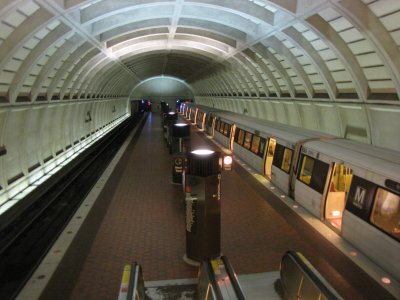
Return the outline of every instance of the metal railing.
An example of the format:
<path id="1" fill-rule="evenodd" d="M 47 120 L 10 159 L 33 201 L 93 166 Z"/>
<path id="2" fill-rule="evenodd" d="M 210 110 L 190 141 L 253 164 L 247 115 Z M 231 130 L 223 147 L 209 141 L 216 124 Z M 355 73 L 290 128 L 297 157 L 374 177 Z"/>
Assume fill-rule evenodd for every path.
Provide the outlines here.
<path id="1" fill-rule="evenodd" d="M 141 266 L 135 262 L 132 264 L 125 265 L 121 282 L 120 290 L 118 300 L 145 300 L 145 292 L 144 281 Z"/>
<path id="2" fill-rule="evenodd" d="M 280 277 L 285 299 L 292 300 L 299 300 L 303 299 L 312 300 L 320 300 L 324 299 L 331 300 L 336 300 L 343 299 L 333 288 L 311 264 L 301 253 L 293 251 L 287 251 L 281 260 L 280 273 Z"/>
<path id="3" fill-rule="evenodd" d="M 212 300 L 224 300 L 229 299 L 244 300 L 245 298 L 234 271 L 229 261 L 226 256 L 221 256 L 220 258 L 205 260 L 202 262 L 199 270 L 198 295 L 197 299 Z"/>

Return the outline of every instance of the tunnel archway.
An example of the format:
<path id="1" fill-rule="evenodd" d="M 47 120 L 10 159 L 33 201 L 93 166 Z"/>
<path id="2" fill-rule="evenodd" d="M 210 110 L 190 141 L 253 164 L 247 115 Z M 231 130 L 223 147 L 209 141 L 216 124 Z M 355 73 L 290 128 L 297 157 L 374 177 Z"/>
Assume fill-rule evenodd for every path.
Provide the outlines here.
<path id="1" fill-rule="evenodd" d="M 176 100 L 183 99 L 194 99 L 194 94 L 192 88 L 185 82 L 177 78 L 161 76 L 157 77 L 150 78 L 142 82 L 135 87 L 133 89 L 130 96 L 131 99 L 145 99 L 151 101 L 152 105 L 152 111 L 159 111 L 159 103 L 162 101 L 167 102 L 173 110 Z"/>

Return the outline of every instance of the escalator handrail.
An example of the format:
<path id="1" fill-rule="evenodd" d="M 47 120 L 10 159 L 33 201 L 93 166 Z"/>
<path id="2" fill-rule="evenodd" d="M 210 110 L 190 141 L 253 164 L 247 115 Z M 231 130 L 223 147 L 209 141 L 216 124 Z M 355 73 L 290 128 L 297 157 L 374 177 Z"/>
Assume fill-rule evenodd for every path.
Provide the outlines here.
<path id="1" fill-rule="evenodd" d="M 134 295 L 134 291 L 136 290 L 137 281 L 138 271 L 138 266 L 137 262 L 133 262 L 131 266 L 131 271 L 129 279 L 128 291 L 127 296 L 127 300 L 133 300 Z"/>
<path id="2" fill-rule="evenodd" d="M 245 297 L 239 284 L 237 278 L 236 274 L 234 270 L 227 257 L 223 255 L 221 258 L 225 266 L 226 271 L 230 279 L 230 281 L 235 291 L 236 295 L 239 300 L 245 300 Z"/>
<path id="3" fill-rule="evenodd" d="M 288 250 L 284 255 L 281 261 L 283 262 L 286 257 L 289 257 L 299 268 L 313 283 L 324 296 L 329 300 L 341 300 L 343 299 L 333 288 L 311 264 L 301 253 L 292 250 Z M 282 277 L 282 266 L 281 268 L 280 272 Z"/>
<path id="4" fill-rule="evenodd" d="M 125 265 L 122 279 L 121 284 L 120 294 L 118 299 L 125 300 L 138 300 L 136 299 L 145 300 L 145 291 L 143 275 L 141 266 L 137 262 L 133 262 L 135 263 Z"/>
<path id="5" fill-rule="evenodd" d="M 215 294 L 217 300 L 223 300 L 223 297 L 218 285 L 213 268 L 211 263 L 211 259 L 206 259 L 205 262 L 206 271 L 209 279 L 209 282 L 211 285 Z"/>

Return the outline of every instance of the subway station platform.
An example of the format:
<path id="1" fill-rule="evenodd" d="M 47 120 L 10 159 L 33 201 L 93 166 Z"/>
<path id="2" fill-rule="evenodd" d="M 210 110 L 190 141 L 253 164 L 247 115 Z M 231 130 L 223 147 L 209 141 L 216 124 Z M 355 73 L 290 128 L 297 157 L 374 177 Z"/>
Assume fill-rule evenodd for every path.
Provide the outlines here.
<path id="1" fill-rule="evenodd" d="M 142 266 L 145 283 L 171 281 L 195 283 L 198 269 L 185 263 L 183 259 L 186 249 L 184 194 L 180 185 L 172 184 L 172 159 L 165 142 L 159 114 L 153 112 L 148 117 L 139 138 L 127 141 L 125 150 L 93 189 L 93 195 L 89 195 L 60 238 L 61 242 L 57 242 L 20 295 L 18 299 L 117 299 L 124 265 L 136 261 Z M 239 278 L 243 278 L 244 290 L 251 289 L 252 278 L 263 278 L 264 274 L 277 274 L 282 256 L 289 249 L 300 251 L 338 292 L 345 299 L 396 299 L 322 235 L 285 203 L 279 194 L 267 188 L 250 169 L 236 161 L 233 170 L 222 174 L 221 185 L 221 250 L 229 259 Z M 203 134 L 192 128 L 192 150 L 205 147 L 221 150 Z M 331 239 L 341 239 L 333 233 L 327 232 Z"/>

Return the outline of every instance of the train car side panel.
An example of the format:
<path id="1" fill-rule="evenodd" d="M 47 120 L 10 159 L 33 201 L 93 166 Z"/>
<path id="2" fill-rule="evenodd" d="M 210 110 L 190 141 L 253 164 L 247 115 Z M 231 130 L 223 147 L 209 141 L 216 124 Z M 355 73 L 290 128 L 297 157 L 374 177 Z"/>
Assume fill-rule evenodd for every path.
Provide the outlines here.
<path id="1" fill-rule="evenodd" d="M 288 194 L 289 190 L 289 173 L 291 165 L 294 150 L 288 145 L 289 143 L 281 139 L 277 139 L 277 142 L 273 159 L 272 174 L 271 182 L 274 184 L 286 194 Z"/>
<path id="2" fill-rule="evenodd" d="M 263 172 L 263 161 L 266 144 L 266 139 L 258 134 L 252 133 L 250 130 L 237 127 L 235 131 L 234 141 L 234 145 L 233 150 L 236 156 L 237 156 L 247 163 L 249 166 L 261 173 Z"/>
<path id="3" fill-rule="evenodd" d="M 330 165 L 333 159 L 325 156 L 304 147 L 303 146 L 299 161 L 295 185 L 295 200 L 303 206 L 315 216 L 319 218 L 323 218 L 322 211 L 323 196 L 325 193 L 327 182 L 330 179 L 329 172 L 331 170 Z"/>
<path id="4" fill-rule="evenodd" d="M 262 173 L 262 158 L 253 153 L 246 149 L 236 143 L 235 142 L 233 152 L 234 150 L 235 155 L 244 161 L 251 167 L 257 171 L 257 172 Z"/>
<path id="5" fill-rule="evenodd" d="M 287 194 L 289 186 L 288 187 L 289 178 L 289 174 L 285 172 L 273 165 L 272 168 L 272 175 L 271 182 L 281 190 L 282 190 L 283 193 Z"/>
<path id="6" fill-rule="evenodd" d="M 296 182 L 295 191 L 295 201 L 305 208 L 316 217 L 319 218 L 321 217 L 321 201 L 322 195 L 318 192 L 312 189 L 307 185 L 297 180 Z"/>
<path id="7" fill-rule="evenodd" d="M 400 243 L 397 241 L 391 238 L 372 226 L 368 226 L 366 222 L 347 210 L 346 209 L 343 216 L 342 237 L 359 249 L 373 261 L 393 276 L 398 281 L 400 281 Z"/>
<path id="8" fill-rule="evenodd" d="M 289 178 L 292 173 L 292 191 L 297 202 L 336 231 L 394 278 L 400 282 L 400 193 L 400 155 L 368 145 L 349 141 L 331 136 L 323 136 L 319 133 L 262 120 L 220 110 L 212 108 L 213 118 L 206 121 L 207 133 L 214 133 L 214 139 L 226 148 L 231 148 L 236 156 L 256 170 L 271 179 L 271 183 L 284 193 L 289 194 Z M 294 159 L 295 153 L 295 145 L 301 145 L 298 160 Z M 200 107 L 199 111 L 208 114 L 209 109 Z M 293 161 L 299 162 L 292 168 Z M 190 108 L 192 116 L 194 108 Z M 195 120 L 193 115 L 190 120 Z"/>
<path id="9" fill-rule="evenodd" d="M 229 138 L 219 132 L 220 131 L 215 130 L 214 133 L 214 139 L 220 143 L 223 147 L 228 148 L 229 148 Z"/>
<path id="10" fill-rule="evenodd" d="M 374 261 L 398 280 L 400 280 L 400 246 L 399 209 L 400 195 L 386 189 L 369 180 L 376 179 L 378 175 L 361 169 L 356 169 L 353 178 L 346 204 L 346 207 L 343 219 L 342 232 L 343 237 L 350 242 L 356 247 L 360 249 Z"/>

